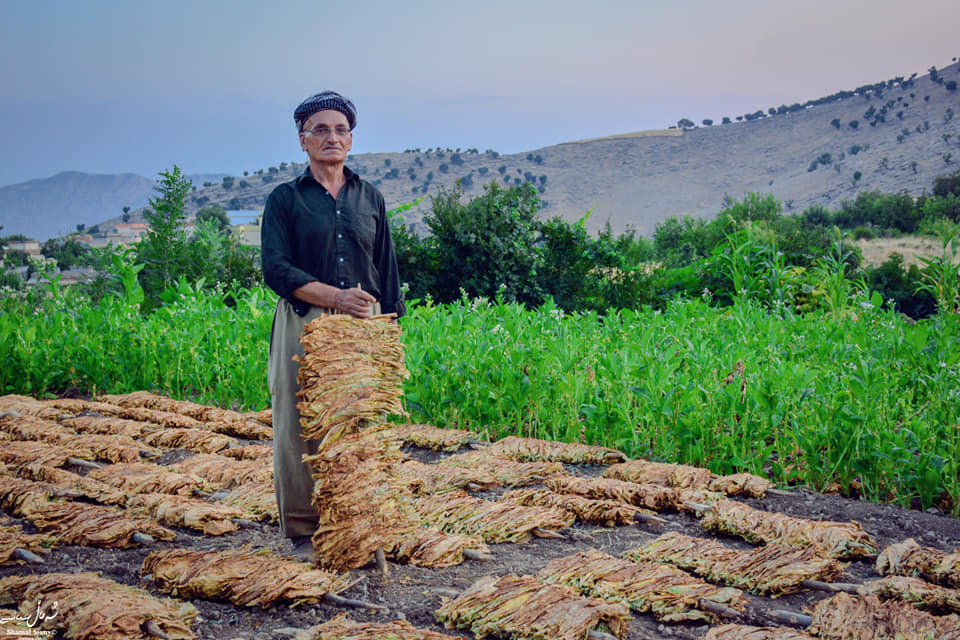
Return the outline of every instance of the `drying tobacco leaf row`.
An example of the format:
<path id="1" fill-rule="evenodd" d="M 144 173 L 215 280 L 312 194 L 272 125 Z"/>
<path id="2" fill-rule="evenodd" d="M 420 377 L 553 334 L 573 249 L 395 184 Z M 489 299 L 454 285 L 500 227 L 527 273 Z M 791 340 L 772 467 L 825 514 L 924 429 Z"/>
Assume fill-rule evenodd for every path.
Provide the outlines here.
<path id="1" fill-rule="evenodd" d="M 876 562 L 876 571 L 882 575 L 900 575 L 911 576 L 918 575 L 931 582 L 949 587 L 960 588 L 960 550 L 949 553 L 919 545 L 912 537 L 888 546 L 879 553 Z"/>
<path id="2" fill-rule="evenodd" d="M 28 465 L 18 468 L 18 475 L 25 479 L 55 485 L 60 492 L 72 495 L 77 494 L 101 504 L 122 505 L 127 501 L 127 495 L 123 491 L 111 485 L 93 478 L 77 474 L 65 469 L 35 465 Z"/>
<path id="3" fill-rule="evenodd" d="M 551 560 L 536 576 L 541 582 L 566 584 L 585 594 L 600 598 L 619 601 L 639 613 L 651 613 L 661 622 L 717 621 L 717 611 L 723 611 L 730 615 L 736 615 L 743 612 L 748 601 L 739 589 L 715 586 L 698 579 L 677 568 L 652 562 L 636 563 L 593 550 Z"/>
<path id="4" fill-rule="evenodd" d="M 44 553 L 48 550 L 47 545 L 49 539 L 41 534 L 30 534 L 24 533 L 19 525 L 13 524 L 1 524 L 0 529 L 0 565 L 7 565 L 24 562 L 23 558 L 18 556 L 18 550 L 24 550 L 34 553 Z"/>
<path id="5" fill-rule="evenodd" d="M 21 517 L 25 514 L 37 512 L 45 507 L 57 493 L 57 488 L 46 483 L 36 482 L 6 475 L 0 475 L 0 510 L 12 516 Z"/>
<path id="6" fill-rule="evenodd" d="M 425 524 L 453 533 L 478 536 L 487 543 L 524 542 L 543 530 L 561 529 L 571 526 L 576 519 L 568 510 L 548 507 L 531 507 L 485 500 L 457 491 L 420 496 L 412 504 Z"/>
<path id="7" fill-rule="evenodd" d="M 386 623 L 360 622 L 351 621 L 346 614 L 340 614 L 333 619 L 305 630 L 294 636 L 293 640 L 463 640 L 461 636 L 452 636 L 415 627 L 408 622 L 400 620 Z"/>
<path id="8" fill-rule="evenodd" d="M 165 448 L 183 448 L 203 453 L 216 453 L 231 447 L 239 447 L 239 441 L 235 438 L 202 428 L 171 427 L 149 433 L 142 436 L 142 441 L 150 445 Z"/>
<path id="9" fill-rule="evenodd" d="M 625 454 L 615 449 L 599 446 L 560 442 L 514 436 L 508 436 L 491 444 L 488 451 L 493 454 L 503 455 L 522 462 L 540 461 L 545 462 L 561 462 L 571 464 L 587 464 L 608 465 L 628 460 Z"/>
<path id="10" fill-rule="evenodd" d="M 256 519 L 274 522 L 279 522 L 279 513 L 274 490 L 272 484 L 252 482 L 235 487 L 218 499 L 222 504 L 241 509 Z"/>
<path id="11" fill-rule="evenodd" d="M 234 519 L 246 518 L 247 512 L 222 504 L 213 503 L 198 499 L 175 495 L 155 493 L 132 495 L 126 502 L 126 507 L 134 512 L 141 512 L 168 526 L 184 527 L 200 531 L 207 535 L 221 535 L 235 531 L 240 527 Z"/>
<path id="12" fill-rule="evenodd" d="M 141 407 L 122 407 L 118 413 L 118 417 L 152 423 L 165 427 L 172 428 L 194 428 L 199 427 L 203 424 L 194 418 L 176 413 Z"/>
<path id="13" fill-rule="evenodd" d="M 604 526 L 627 525 L 635 524 L 638 516 L 650 516 L 652 512 L 616 501 L 591 499 L 574 494 L 561 494 L 545 489 L 521 489 L 511 491 L 500 497 L 499 502 L 509 503 L 525 506 L 549 507 L 565 510 L 575 517 L 580 522 Z"/>
<path id="14" fill-rule="evenodd" d="M 812 622 L 806 630 L 824 640 L 872 640 L 876 638 L 889 638 L 899 640 L 960 640 L 960 617 L 953 615 L 937 616 L 917 610 L 908 604 L 897 600 L 881 600 L 873 595 L 859 596 L 840 593 L 817 603 L 811 612 Z"/>
<path id="15" fill-rule="evenodd" d="M 858 558 L 876 555 L 877 544 L 856 521 L 844 522 L 819 521 L 793 517 L 781 513 L 761 511 L 740 503 L 728 500 L 722 500 L 710 506 L 703 516 L 700 524 L 705 530 L 740 537 L 754 544 L 764 544 L 777 543 L 797 547 L 812 546 L 828 557 L 844 559 Z"/>
<path id="16" fill-rule="evenodd" d="M 63 410 L 30 397 L 16 394 L 9 394 L 0 397 L 0 414 L 5 413 L 14 413 L 21 416 L 28 415 L 44 419 L 55 420 L 65 413 Z"/>
<path id="17" fill-rule="evenodd" d="M 722 493 L 693 489 L 682 489 L 647 483 L 643 484 L 611 478 L 584 478 L 568 475 L 557 475 L 545 479 L 543 483 L 546 487 L 558 493 L 580 495 L 590 498 L 615 500 L 628 504 L 657 511 L 693 511 L 686 503 L 712 504 L 723 498 Z"/>
<path id="18" fill-rule="evenodd" d="M 783 627 L 760 627 L 736 624 L 727 624 L 711 628 L 701 640 L 814 640 L 816 637 L 805 632 Z"/>
<path id="19" fill-rule="evenodd" d="M 238 460 L 260 460 L 265 462 L 265 464 L 272 464 L 273 450 L 272 445 L 263 445 L 256 444 L 252 445 L 246 445 L 227 449 L 217 454 Z"/>
<path id="20" fill-rule="evenodd" d="M 428 494 L 467 489 L 478 490 L 487 490 L 500 486 L 500 482 L 487 470 L 438 464 L 427 464 L 414 460 L 405 460 L 398 465 L 397 471 L 410 490 L 416 494 Z"/>
<path id="21" fill-rule="evenodd" d="M 70 463 L 72 459 L 92 461 L 94 457 L 93 452 L 87 449 L 79 448 L 67 448 L 42 442 L 20 441 L 13 441 L 9 442 L 0 442 L 0 461 L 14 470 L 20 467 L 31 465 L 40 466 L 61 467 Z"/>
<path id="22" fill-rule="evenodd" d="M 721 492 L 727 495 L 745 495 L 761 499 L 773 485 L 769 480 L 755 475 L 743 473 L 719 476 L 704 468 L 636 459 L 610 466 L 605 472 L 605 477 L 644 484 L 646 483 L 685 489 L 697 489 Z"/>
<path id="23" fill-rule="evenodd" d="M 181 401 L 146 391 L 138 391 L 133 393 L 114 395 L 102 395 L 97 398 L 106 403 L 126 408 L 138 407 L 183 415 L 203 423 L 219 422 L 228 423 L 241 423 L 249 420 L 249 414 L 242 413 L 189 401 Z"/>
<path id="24" fill-rule="evenodd" d="M 138 534 L 146 534 L 155 539 L 172 540 L 175 536 L 174 532 L 161 526 L 153 519 L 112 507 L 100 505 L 72 502 L 49 502 L 40 509 L 17 514 L 31 521 L 38 530 L 56 538 L 57 544 L 68 544 L 106 548 L 128 548 L 140 545 L 136 540 Z"/>
<path id="25" fill-rule="evenodd" d="M 490 453 L 485 450 L 479 450 L 449 456 L 437 464 L 438 467 L 451 467 L 463 469 L 471 469 L 488 474 L 494 478 L 500 485 L 511 488 L 531 485 L 544 482 L 549 477 L 566 473 L 563 464 L 559 462 L 518 462 L 506 456 Z"/>
<path id="26" fill-rule="evenodd" d="M 755 549 L 743 550 L 732 549 L 716 541 L 669 532 L 642 546 L 624 552 L 623 556 L 639 561 L 651 561 L 669 564 L 691 572 L 707 580 L 747 590 L 758 595 L 775 596 L 794 593 L 804 588 L 803 582 L 807 580 L 832 581 L 841 577 L 846 565 L 835 559 L 822 557 L 814 547 L 798 548 L 773 543 Z"/>
<path id="27" fill-rule="evenodd" d="M 18 415 L 11 413 L 0 414 L 0 439 L 5 441 L 16 440 L 24 440 L 41 441 L 50 443 L 62 436 L 74 434 L 71 430 L 53 419 L 41 418 L 30 414 Z"/>
<path id="28" fill-rule="evenodd" d="M 298 407 L 301 414 L 301 430 L 305 438 L 325 443 L 359 430 L 368 424 L 385 422 L 388 415 L 407 415 L 402 405 L 402 380 L 409 375 L 404 365 L 403 346 L 400 342 L 401 330 L 393 313 L 360 320 L 344 314 L 322 315 L 306 325 L 300 339 L 304 349 L 304 356 L 295 358 L 300 364 L 298 380 L 300 386 Z"/>
<path id="29" fill-rule="evenodd" d="M 173 471 L 202 477 L 208 485 L 218 488 L 231 489 L 242 484 L 250 482 L 273 483 L 272 459 L 236 460 L 223 455 L 198 453 L 167 467 Z"/>
<path id="30" fill-rule="evenodd" d="M 272 427 L 250 420 L 242 421 L 212 421 L 203 423 L 202 428 L 228 436 L 250 440 L 270 440 L 273 436 L 273 431 Z"/>
<path id="31" fill-rule="evenodd" d="M 22 613 L 29 616 L 47 603 L 54 602 L 58 605 L 55 614 L 46 618 L 39 628 L 59 631 L 72 640 L 126 640 L 165 637 L 171 640 L 191 640 L 195 637 L 190 626 L 198 611 L 190 603 L 170 598 L 157 598 L 141 589 L 117 583 L 92 573 L 49 573 L 29 576 L 11 576 L 0 580 L 0 604 L 18 604 Z"/>
<path id="32" fill-rule="evenodd" d="M 903 576 L 889 576 L 879 579 L 866 582 L 858 586 L 857 591 L 859 595 L 873 595 L 885 600 L 894 599 L 903 601 L 919 609 L 936 613 L 960 612 L 960 590 L 953 589 L 933 584 L 918 578 Z"/>
<path id="33" fill-rule="evenodd" d="M 489 557 L 489 550 L 481 538 L 476 536 L 448 533 L 436 528 L 419 526 L 403 531 L 397 531 L 392 541 L 384 549 L 386 556 L 392 560 L 418 566 L 435 568 L 453 566 L 463 563 L 467 554 L 471 552 L 479 557 L 485 558 Z"/>
<path id="34" fill-rule="evenodd" d="M 129 436 L 133 438 L 139 438 L 145 435 L 163 429 L 157 424 L 116 417 L 85 415 L 62 419 L 61 424 L 79 433 L 89 433 L 109 435 L 115 434 Z"/>
<path id="35" fill-rule="evenodd" d="M 472 431 L 453 429 L 447 429 L 425 424 L 403 424 L 392 426 L 388 429 L 376 432 L 370 436 L 376 439 L 397 439 L 406 444 L 421 448 L 448 452 L 455 451 L 468 444 L 479 440 L 482 436 Z"/>
<path id="36" fill-rule="evenodd" d="M 196 475 L 177 472 L 163 465 L 143 463 L 118 463 L 91 470 L 86 477 L 95 479 L 118 488 L 129 494 L 156 493 L 165 493 L 189 496 L 197 492 L 209 492 L 211 487 L 204 478 Z"/>
<path id="37" fill-rule="evenodd" d="M 162 591 L 181 598 L 198 598 L 227 601 L 240 606 L 267 608 L 278 602 L 317 604 L 327 594 L 340 592 L 357 582 L 359 578 L 315 568 L 301 562 L 279 558 L 264 552 L 252 552 L 248 550 L 214 551 L 201 551 L 189 549 L 171 549 L 151 552 L 142 563 L 141 574 L 150 575 Z"/>

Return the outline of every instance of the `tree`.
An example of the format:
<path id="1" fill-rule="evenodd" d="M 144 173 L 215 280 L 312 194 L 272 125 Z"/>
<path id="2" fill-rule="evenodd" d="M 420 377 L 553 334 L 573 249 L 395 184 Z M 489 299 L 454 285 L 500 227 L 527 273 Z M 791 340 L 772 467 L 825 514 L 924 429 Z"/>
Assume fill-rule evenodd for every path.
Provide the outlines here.
<path id="1" fill-rule="evenodd" d="M 223 231 L 230 227 L 230 220 L 225 209 L 218 205 L 214 205 L 201 208 L 196 212 L 195 216 L 197 220 L 210 221 L 215 223 L 218 230 Z"/>
<path id="2" fill-rule="evenodd" d="M 67 239 L 53 238 L 46 240 L 41 247 L 41 252 L 45 257 L 55 259 L 60 270 L 67 270 L 77 265 L 87 264 L 90 258 L 91 250 L 87 245 L 79 242 L 74 238 L 65 238 Z"/>
<path id="3" fill-rule="evenodd" d="M 137 260 L 145 265 L 138 278 L 146 296 L 144 303 L 146 311 L 159 305 L 159 295 L 168 287 L 172 285 L 184 270 L 186 238 L 184 229 L 186 197 L 192 186 L 192 182 L 186 178 L 178 166 L 174 165 L 172 171 L 161 171 L 158 185 L 154 188 L 158 195 L 150 200 L 150 208 L 144 212 L 150 228 L 139 244 Z"/>
<path id="4" fill-rule="evenodd" d="M 678 120 L 677 126 L 683 129 L 687 129 L 694 128 L 695 126 L 694 122 L 686 118 L 681 118 L 683 119 Z"/>

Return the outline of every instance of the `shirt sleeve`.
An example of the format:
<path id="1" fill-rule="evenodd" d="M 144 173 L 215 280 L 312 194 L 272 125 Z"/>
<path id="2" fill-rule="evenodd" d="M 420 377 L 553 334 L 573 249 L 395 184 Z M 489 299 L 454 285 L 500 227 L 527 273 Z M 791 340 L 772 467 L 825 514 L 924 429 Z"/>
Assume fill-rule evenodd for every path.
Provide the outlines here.
<path id="1" fill-rule="evenodd" d="M 405 301 L 401 286 L 398 265 L 388 219 L 385 210 L 384 202 L 381 195 L 379 202 L 379 220 L 375 254 L 376 266 L 379 275 L 381 290 L 381 313 L 395 313 L 399 319 L 405 314 Z"/>
<path id="2" fill-rule="evenodd" d="M 292 296 L 292 291 L 317 279 L 297 266 L 294 259 L 294 240 L 292 236 L 292 197 L 288 187 L 281 186 L 275 189 L 269 196 L 265 205 L 261 231 L 261 262 L 265 283 L 280 296 L 295 304 L 301 303 Z"/>

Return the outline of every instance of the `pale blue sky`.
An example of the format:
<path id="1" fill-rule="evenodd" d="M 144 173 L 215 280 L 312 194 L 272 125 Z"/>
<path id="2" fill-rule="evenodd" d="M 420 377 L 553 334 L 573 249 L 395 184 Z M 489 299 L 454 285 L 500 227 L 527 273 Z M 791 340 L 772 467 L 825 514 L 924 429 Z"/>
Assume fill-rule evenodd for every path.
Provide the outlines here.
<path id="1" fill-rule="evenodd" d="M 564 141 L 669 126 L 684 116 L 698 122 L 820 97 L 841 90 L 950 64 L 960 53 L 960 2 L 953 0 L 817 0 L 782 2 L 775 0 L 570 1 L 566 0 L 423 0 L 409 3 L 366 0 L 335 2 L 288 0 L 167 0 L 147 3 L 136 0 L 0 0 L 0 133 L 3 141 L 0 186 L 69 170 L 99 173 L 135 172 L 151 177 L 176 163 L 188 173 L 250 171 L 301 158 L 290 114 L 300 99 L 328 87 L 354 99 L 360 111 L 353 152 L 396 151 L 415 147 L 492 148 L 503 153 L 527 151 Z"/>

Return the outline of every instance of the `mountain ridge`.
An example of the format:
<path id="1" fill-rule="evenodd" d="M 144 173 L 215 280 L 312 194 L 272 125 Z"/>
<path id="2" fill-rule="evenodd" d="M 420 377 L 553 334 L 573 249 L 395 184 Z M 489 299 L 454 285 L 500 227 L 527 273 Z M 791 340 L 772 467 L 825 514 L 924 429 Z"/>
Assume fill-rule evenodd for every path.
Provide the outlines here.
<path id="1" fill-rule="evenodd" d="M 834 210 L 861 191 L 907 192 L 915 196 L 929 190 L 935 177 L 957 170 L 960 156 L 960 107 L 960 65 L 954 63 L 940 70 L 932 67 L 926 75 L 891 79 L 804 103 L 774 107 L 730 119 L 726 124 L 697 126 L 683 118 L 671 129 L 621 133 L 599 138 L 566 142 L 521 153 L 500 155 L 494 151 L 438 149 L 352 154 L 346 164 L 383 191 L 389 209 L 420 200 L 403 214 L 406 221 L 423 233 L 422 219 L 438 189 L 461 188 L 467 198 L 479 194 L 491 180 L 510 185 L 530 180 L 542 191 L 544 217 L 559 216 L 571 222 L 591 213 L 586 227 L 595 232 L 607 224 L 617 233 L 631 228 L 644 235 L 652 234 L 658 223 L 671 216 L 711 217 L 722 209 L 725 200 L 753 192 L 773 193 L 788 212 L 799 212 L 815 204 Z M 211 203 L 230 209 L 260 209 L 268 193 L 278 184 L 304 171 L 304 162 L 290 162 L 242 176 L 230 176 L 203 188 L 196 183 L 188 205 L 188 215 Z M 116 224 L 123 206 L 131 206 L 131 221 L 142 220 L 142 208 L 130 202 L 145 202 L 152 194 L 153 181 L 139 176 L 129 183 L 150 186 L 136 201 L 132 190 L 114 193 L 111 199 L 88 209 L 87 218 L 60 224 L 69 232 L 79 224 Z M 32 234 L 9 227 L 8 190 L 39 182 L 35 180 L 0 188 L 0 234 L 23 233 L 41 239 L 39 229 Z M 38 209 L 27 216 L 37 230 Z M 60 211 L 74 210 L 61 204 Z"/>

